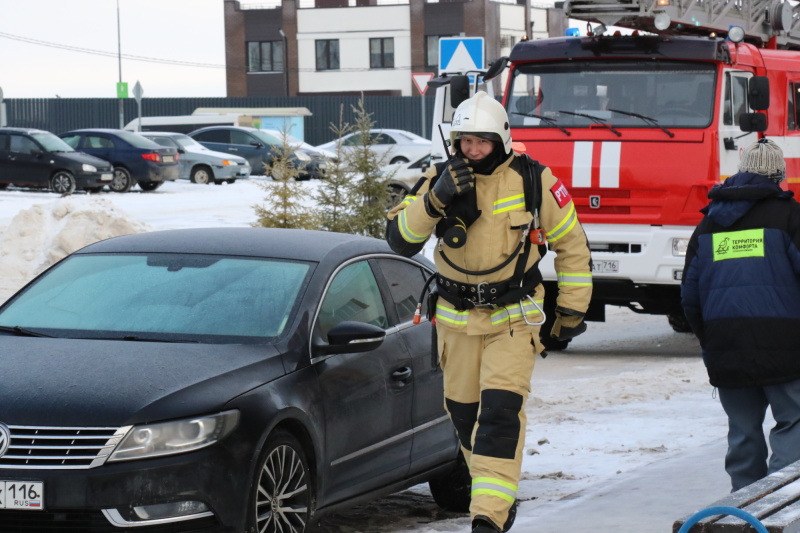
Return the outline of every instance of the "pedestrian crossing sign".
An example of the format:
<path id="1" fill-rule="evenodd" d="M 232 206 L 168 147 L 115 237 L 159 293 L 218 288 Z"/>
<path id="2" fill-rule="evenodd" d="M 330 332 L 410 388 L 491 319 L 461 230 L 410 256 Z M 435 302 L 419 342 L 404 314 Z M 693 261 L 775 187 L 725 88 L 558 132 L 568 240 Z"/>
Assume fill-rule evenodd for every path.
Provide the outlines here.
<path id="1" fill-rule="evenodd" d="M 463 72 L 471 70 L 478 70 L 484 68 L 484 38 L 480 37 L 475 38 L 471 37 L 444 37 L 439 39 L 439 73 L 448 72 Z"/>

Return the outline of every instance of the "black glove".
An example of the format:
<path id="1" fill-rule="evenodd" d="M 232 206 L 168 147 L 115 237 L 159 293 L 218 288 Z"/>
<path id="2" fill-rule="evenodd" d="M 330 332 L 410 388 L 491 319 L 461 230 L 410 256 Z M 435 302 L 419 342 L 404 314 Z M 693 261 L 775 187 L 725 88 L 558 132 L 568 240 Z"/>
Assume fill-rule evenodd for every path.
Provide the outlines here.
<path id="1" fill-rule="evenodd" d="M 431 192 L 435 201 L 433 202 L 436 207 L 444 210 L 448 209 L 452 202 L 454 196 L 463 194 L 475 187 L 475 178 L 472 173 L 472 169 L 467 164 L 467 160 L 456 158 L 449 162 L 449 167 L 444 170 L 435 183 Z"/>
<path id="2" fill-rule="evenodd" d="M 552 327 L 550 335 L 560 341 L 568 341 L 581 334 L 586 331 L 587 326 L 582 317 L 569 315 L 556 312 L 557 317 Z"/>

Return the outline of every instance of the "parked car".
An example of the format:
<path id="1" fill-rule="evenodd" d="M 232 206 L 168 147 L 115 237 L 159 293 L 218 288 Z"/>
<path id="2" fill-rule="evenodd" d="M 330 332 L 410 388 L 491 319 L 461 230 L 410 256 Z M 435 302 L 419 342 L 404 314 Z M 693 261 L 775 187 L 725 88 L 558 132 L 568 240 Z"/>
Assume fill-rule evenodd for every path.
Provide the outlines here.
<path id="1" fill-rule="evenodd" d="M 405 198 L 429 168 L 431 164 L 431 154 L 430 153 L 413 162 L 409 163 L 398 163 L 387 165 L 381 168 L 381 173 L 389 179 L 390 198 L 389 203 L 392 208 Z"/>
<path id="2" fill-rule="evenodd" d="M 187 135 L 181 133 L 167 132 L 143 132 L 139 134 L 162 146 L 175 148 L 179 154 L 179 178 L 188 179 L 194 183 L 206 184 L 211 183 L 220 184 L 224 182 L 234 183 L 237 178 L 245 178 L 250 176 L 251 168 L 249 162 L 244 158 L 221 152 L 210 150 Z"/>
<path id="3" fill-rule="evenodd" d="M 408 131 L 393 129 L 371 129 L 370 133 L 372 142 L 370 149 L 383 159 L 384 164 L 404 163 L 415 161 L 424 156 L 431 153 L 431 141 Z M 361 132 L 355 132 L 342 137 L 342 151 L 349 152 L 365 144 Z M 326 150 L 336 153 L 337 149 L 338 138 L 316 147 L 319 149 Z"/>
<path id="4" fill-rule="evenodd" d="M 109 185 L 110 189 L 116 192 L 126 192 L 138 183 L 142 191 L 152 191 L 158 188 L 166 181 L 173 181 L 178 178 L 178 154 L 176 149 L 163 147 L 135 133 L 117 129 L 82 129 L 65 132 L 58 136 L 75 149 L 101 158 L 110 162 L 114 168 L 113 178 Z"/>
<path id="5" fill-rule="evenodd" d="M 215 228 L 159 231 L 113 238 L 84 247 L 50 268 L 0 306 L 0 482 L 7 494 L 24 492 L 25 498 L 6 498 L 0 509 L 0 531 L 16 531 L 15 524 L 35 520 L 42 531 L 56 531 L 59 523 L 81 531 L 113 531 L 117 527 L 146 531 L 195 532 L 203 531 L 301 533 L 312 520 L 345 505 L 368 500 L 427 481 L 438 504 L 464 513 L 469 507 L 470 479 L 454 432 L 443 407 L 442 373 L 434 367 L 431 323 L 413 324 L 414 307 L 433 265 L 420 255 L 410 259 L 394 255 L 383 240 L 331 232 L 258 228 Z"/>
<path id="6" fill-rule="evenodd" d="M 70 194 L 78 189 L 96 192 L 112 180 L 112 167 L 107 161 L 76 151 L 53 133 L 39 129 L 3 127 L 0 131 L 0 190 L 6 189 L 9 184 L 24 186 L 47 188 L 61 194 Z"/>
<path id="7" fill-rule="evenodd" d="M 248 160 L 254 174 L 265 175 L 274 158 L 282 152 L 284 143 L 279 135 L 275 135 L 267 131 L 249 127 L 237 126 L 211 126 L 192 131 L 189 135 L 203 145 L 212 150 L 238 155 Z M 327 162 L 324 156 L 320 153 L 302 148 L 293 150 L 292 154 L 289 158 L 299 172 L 299 179 L 321 178 L 325 176 L 327 169 Z"/>

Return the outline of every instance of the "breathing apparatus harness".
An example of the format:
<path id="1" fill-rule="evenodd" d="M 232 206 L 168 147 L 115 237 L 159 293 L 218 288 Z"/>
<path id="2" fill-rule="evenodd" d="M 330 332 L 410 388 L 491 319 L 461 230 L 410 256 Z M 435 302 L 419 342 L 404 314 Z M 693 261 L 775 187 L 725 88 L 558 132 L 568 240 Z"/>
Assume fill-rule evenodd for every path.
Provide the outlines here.
<path id="1" fill-rule="evenodd" d="M 544 230 L 540 228 L 538 211 L 541 204 L 542 187 L 541 182 L 541 165 L 526 154 L 520 154 L 509 165 L 522 176 L 526 210 L 534 217 L 528 225 L 509 228 L 523 231 L 519 243 L 509 257 L 496 266 L 488 269 L 476 271 L 465 269 L 455 264 L 444 252 L 443 243 L 453 248 L 458 248 L 464 245 L 467 239 L 466 231 L 482 213 L 477 208 L 477 196 L 474 188 L 467 193 L 456 197 L 444 217 L 436 226 L 435 234 L 439 241 L 435 250 L 450 267 L 463 274 L 481 276 L 497 272 L 517 259 L 514 273 L 511 278 L 497 283 L 482 282 L 476 285 L 449 279 L 437 273 L 432 274 L 424 285 L 414 317 L 414 323 L 420 323 L 422 303 L 432 281 L 436 279 L 436 288 L 432 291 L 428 301 L 427 318 L 435 317 L 435 300 L 440 296 L 454 306 L 456 310 L 463 311 L 479 306 L 495 307 L 518 302 L 523 309 L 523 300 L 527 299 L 541 312 L 542 320 L 536 323 L 528 322 L 526 314 L 522 313 L 524 320 L 530 325 L 541 325 L 544 321 L 544 312 L 531 296 L 532 291 L 543 281 L 537 263 L 526 272 L 525 269 L 532 245 L 537 244 L 541 260 L 547 250 Z M 436 163 L 436 174 L 431 180 L 431 188 L 448 163 Z M 425 180 L 421 179 L 410 194 L 415 194 Z"/>

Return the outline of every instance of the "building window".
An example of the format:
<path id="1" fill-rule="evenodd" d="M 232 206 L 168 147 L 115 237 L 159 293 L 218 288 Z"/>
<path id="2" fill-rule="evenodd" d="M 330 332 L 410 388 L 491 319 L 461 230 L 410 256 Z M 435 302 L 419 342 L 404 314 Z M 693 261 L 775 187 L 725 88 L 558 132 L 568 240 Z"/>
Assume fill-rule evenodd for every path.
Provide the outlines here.
<path id="1" fill-rule="evenodd" d="M 316 70 L 336 70 L 340 68 L 339 63 L 339 40 L 316 40 Z"/>
<path id="2" fill-rule="evenodd" d="M 374 69 L 381 68 L 394 68 L 394 53 L 393 38 L 371 38 L 369 41 L 370 55 L 370 68 Z"/>
<path id="3" fill-rule="evenodd" d="M 429 72 L 438 73 L 440 68 L 439 61 L 439 39 L 445 37 L 454 37 L 450 35 L 428 35 L 426 38 L 426 67 Z"/>
<path id="4" fill-rule="evenodd" d="M 248 72 L 282 72 L 284 69 L 284 47 L 282 41 L 267 41 L 265 42 L 248 42 Z"/>

